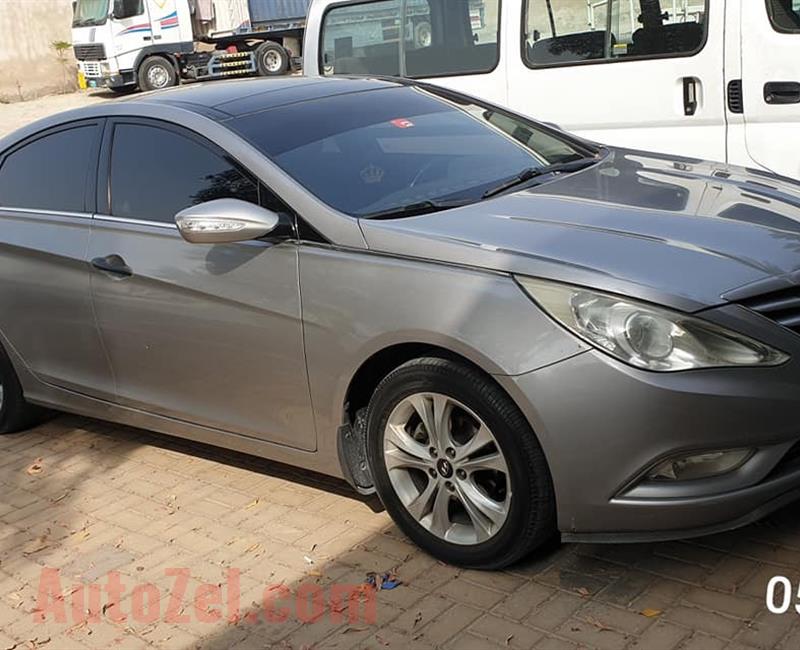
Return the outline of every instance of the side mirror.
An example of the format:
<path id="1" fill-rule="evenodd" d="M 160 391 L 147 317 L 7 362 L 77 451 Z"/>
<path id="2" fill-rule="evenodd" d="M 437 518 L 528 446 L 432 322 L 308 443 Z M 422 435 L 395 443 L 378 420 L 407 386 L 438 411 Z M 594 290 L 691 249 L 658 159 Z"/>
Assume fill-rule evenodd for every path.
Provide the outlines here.
<path id="1" fill-rule="evenodd" d="M 175 221 L 182 236 L 187 242 L 207 244 L 240 242 L 261 238 L 273 231 L 279 224 L 280 218 L 278 214 L 247 202 L 236 199 L 217 199 L 184 209 L 175 216 Z"/>

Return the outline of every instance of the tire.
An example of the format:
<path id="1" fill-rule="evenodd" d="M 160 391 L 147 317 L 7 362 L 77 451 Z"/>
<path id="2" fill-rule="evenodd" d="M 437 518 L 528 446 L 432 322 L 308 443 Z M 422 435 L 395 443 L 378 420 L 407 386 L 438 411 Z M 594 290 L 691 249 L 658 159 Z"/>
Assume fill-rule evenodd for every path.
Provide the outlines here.
<path id="1" fill-rule="evenodd" d="M 151 56 L 146 59 L 140 64 L 137 76 L 139 88 L 143 91 L 159 90 L 177 85 L 178 81 L 177 73 L 174 66 L 167 58 L 160 56 Z"/>
<path id="2" fill-rule="evenodd" d="M 554 492 L 548 465 L 534 432 L 516 405 L 491 379 L 461 363 L 441 358 L 420 358 L 401 365 L 381 381 L 370 401 L 367 414 L 367 438 L 368 456 L 376 490 L 390 515 L 404 533 L 434 557 L 454 565 L 478 569 L 499 569 L 515 562 L 554 539 L 556 525 Z M 419 412 L 447 413 L 447 436 L 432 441 Z M 488 465 L 496 469 L 477 469 Z M 431 459 L 424 458 L 426 449 Z M 492 518 L 482 516 L 489 511 Z M 441 444 L 441 439 L 453 444 Z"/>
<path id="3" fill-rule="evenodd" d="M 414 29 L 414 41 L 417 48 L 422 48 L 429 47 L 432 42 L 432 37 L 431 24 L 428 22 L 423 22 L 416 25 Z"/>
<path id="4" fill-rule="evenodd" d="M 107 87 L 107 90 L 113 94 L 119 96 L 123 96 L 131 94 L 136 90 L 135 86 L 131 85 L 126 86 L 112 87 Z"/>
<path id="5" fill-rule="evenodd" d="M 14 433 L 25 429 L 36 423 L 43 413 L 43 410 L 27 403 L 24 398 L 21 386 L 13 366 L 4 351 L 0 348 L 0 434 Z"/>
<path id="6" fill-rule="evenodd" d="M 290 58 L 288 52 L 280 44 L 272 42 L 264 42 L 256 48 L 255 52 L 258 74 L 261 76 L 278 76 L 283 75 L 288 71 L 290 63 Z"/>

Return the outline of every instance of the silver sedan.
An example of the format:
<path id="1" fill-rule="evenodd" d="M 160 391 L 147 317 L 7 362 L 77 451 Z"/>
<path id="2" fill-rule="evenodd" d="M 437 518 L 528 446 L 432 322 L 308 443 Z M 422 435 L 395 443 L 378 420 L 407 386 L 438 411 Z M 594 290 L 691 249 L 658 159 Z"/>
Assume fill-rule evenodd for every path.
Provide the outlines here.
<path id="1" fill-rule="evenodd" d="M 345 478 L 361 493 L 376 493 L 406 535 L 443 560 L 470 567 L 495 568 L 510 564 L 553 538 L 612 541 L 677 538 L 736 527 L 797 498 L 800 487 L 800 222 L 800 186 L 789 180 L 719 164 L 602 147 L 466 96 L 423 84 L 367 78 L 287 78 L 190 86 L 62 114 L 0 139 L 0 432 L 17 431 L 34 422 L 44 408 L 86 414 L 254 454 Z"/>

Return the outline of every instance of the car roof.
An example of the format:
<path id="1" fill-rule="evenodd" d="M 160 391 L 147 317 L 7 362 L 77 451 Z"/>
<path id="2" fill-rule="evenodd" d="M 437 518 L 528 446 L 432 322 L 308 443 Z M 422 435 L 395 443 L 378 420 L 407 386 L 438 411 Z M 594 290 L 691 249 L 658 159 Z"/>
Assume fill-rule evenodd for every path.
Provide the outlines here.
<path id="1" fill-rule="evenodd" d="M 312 78 L 300 76 L 228 80 L 189 84 L 179 87 L 130 97 L 122 101 L 126 104 L 164 104 L 177 106 L 223 121 L 228 119 L 292 104 L 339 95 L 376 90 L 406 85 L 404 82 L 387 79 L 360 77 L 328 77 Z"/>

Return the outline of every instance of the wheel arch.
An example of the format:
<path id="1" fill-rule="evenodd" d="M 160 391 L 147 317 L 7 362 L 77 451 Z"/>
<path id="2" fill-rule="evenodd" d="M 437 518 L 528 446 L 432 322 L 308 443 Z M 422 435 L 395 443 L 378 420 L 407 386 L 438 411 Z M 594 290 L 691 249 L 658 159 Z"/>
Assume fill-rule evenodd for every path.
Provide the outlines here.
<path id="1" fill-rule="evenodd" d="M 530 421 L 528 412 L 503 383 L 498 381 L 494 375 L 500 370 L 493 367 L 490 361 L 480 359 L 478 355 L 466 350 L 457 351 L 444 344 L 421 341 L 392 343 L 372 351 L 350 375 L 349 381 L 340 402 L 342 420 L 336 436 L 336 448 L 343 475 L 349 484 L 362 494 L 373 494 L 374 490 L 369 473 L 365 471 L 363 464 L 366 458 L 366 434 L 358 424 L 358 415 L 368 404 L 375 390 L 382 379 L 395 369 L 407 362 L 417 358 L 430 357 L 442 358 L 457 362 L 479 373 L 501 390 L 518 409 L 535 431 L 534 423 Z"/>
<path id="2" fill-rule="evenodd" d="M 177 57 L 178 53 L 185 53 L 193 51 L 193 43 L 181 43 L 168 49 L 158 45 L 152 45 L 144 48 L 140 51 L 135 60 L 133 66 L 134 79 L 138 79 L 138 74 L 140 67 L 146 60 L 155 56 L 159 56 L 168 60 L 174 68 L 177 75 L 180 79 L 180 69 Z"/>

